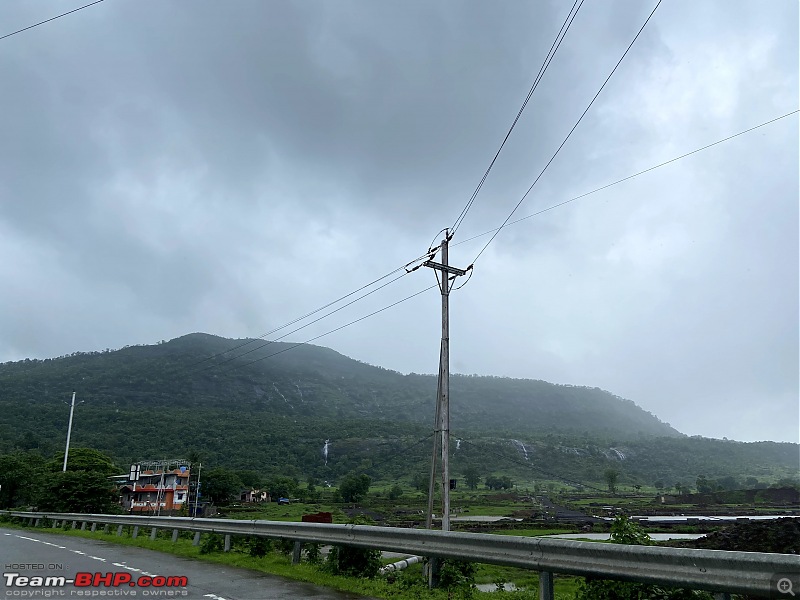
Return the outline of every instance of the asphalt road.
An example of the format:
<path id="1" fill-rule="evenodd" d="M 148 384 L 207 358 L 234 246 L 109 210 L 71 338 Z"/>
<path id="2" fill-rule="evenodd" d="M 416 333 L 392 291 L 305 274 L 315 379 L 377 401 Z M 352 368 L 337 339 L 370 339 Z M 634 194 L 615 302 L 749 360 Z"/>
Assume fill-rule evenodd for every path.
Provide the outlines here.
<path id="1" fill-rule="evenodd" d="M 8 598 L 152 598 L 183 598 L 219 600 L 263 600 L 304 599 L 324 600 L 365 599 L 365 597 L 331 590 L 321 587 L 249 570 L 192 560 L 134 547 L 116 545 L 105 541 L 76 538 L 48 533 L 44 530 L 17 530 L 0 528 L 0 564 L 3 568 L 0 583 L 0 600 Z M 97 586 L 81 585 L 95 579 L 97 572 L 100 578 L 112 572 L 108 582 L 98 580 Z M 48 577 L 76 581 L 62 584 L 58 579 L 46 581 Z M 182 581 L 168 579 L 186 577 L 184 586 Z"/>

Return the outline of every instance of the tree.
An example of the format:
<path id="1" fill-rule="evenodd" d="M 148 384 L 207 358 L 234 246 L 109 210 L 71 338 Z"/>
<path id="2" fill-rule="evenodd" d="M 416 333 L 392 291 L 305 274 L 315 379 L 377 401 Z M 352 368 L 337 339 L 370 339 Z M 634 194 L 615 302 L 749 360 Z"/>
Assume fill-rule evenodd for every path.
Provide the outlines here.
<path id="1" fill-rule="evenodd" d="M 45 480 L 44 472 L 44 459 L 35 452 L 17 452 L 0 456 L 0 508 L 11 508 L 28 504 L 34 504 L 36 496 L 41 481 Z"/>
<path id="2" fill-rule="evenodd" d="M 493 475 L 491 475 L 486 478 L 485 483 L 486 487 L 491 490 L 509 489 L 513 488 L 514 482 L 508 476 L 504 476 L 500 477 Z"/>
<path id="3" fill-rule="evenodd" d="M 613 495 L 617 494 L 616 493 L 616 487 L 619 475 L 619 472 L 614 469 L 609 468 L 604 471 L 604 478 L 607 484 L 609 492 Z"/>
<path id="4" fill-rule="evenodd" d="M 703 494 L 707 494 L 713 491 L 712 485 L 704 475 L 699 475 L 696 480 L 696 484 L 698 493 Z"/>
<path id="5" fill-rule="evenodd" d="M 218 467 L 204 472 L 201 481 L 200 493 L 202 498 L 219 505 L 227 504 L 232 500 L 238 497 L 240 491 L 243 485 L 238 476 L 225 468 Z"/>
<path id="6" fill-rule="evenodd" d="M 48 476 L 38 500 L 38 509 L 48 511 L 86 513 L 108 513 L 121 512 L 118 500 L 118 493 L 115 487 L 103 473 L 89 471 L 69 471 L 53 473 Z"/>
<path id="7" fill-rule="evenodd" d="M 240 480 L 244 486 L 253 489 L 260 489 L 263 483 L 261 475 L 255 471 L 251 470 L 238 470 L 233 472 Z"/>
<path id="8" fill-rule="evenodd" d="M 481 477 L 480 473 L 476 467 L 470 465 L 463 472 L 465 480 L 467 487 L 471 490 L 476 490 L 480 482 Z"/>
<path id="9" fill-rule="evenodd" d="M 339 489 L 343 501 L 347 503 L 356 503 L 363 499 L 366 495 L 369 489 L 371 482 L 371 478 L 365 474 L 358 475 L 350 474 L 344 478 L 340 484 Z"/>
<path id="10" fill-rule="evenodd" d="M 397 500 L 402 497 L 403 493 L 403 489 L 396 483 L 391 489 L 388 494 L 388 499 L 393 501 Z"/>
<path id="11" fill-rule="evenodd" d="M 91 448 L 78 448 L 70 448 L 67 463 L 67 471 L 82 471 L 98 473 L 105 476 L 109 476 L 118 472 L 117 468 L 110 457 L 102 452 Z M 54 459 L 48 463 L 48 468 L 52 471 L 61 471 L 63 468 L 64 452 L 60 452 L 55 455 Z"/>
<path id="12" fill-rule="evenodd" d="M 428 490 L 429 481 L 427 476 L 421 473 L 416 473 L 412 478 L 412 487 L 420 492 L 424 492 Z"/>
<path id="13" fill-rule="evenodd" d="M 298 492 L 299 482 L 298 480 L 291 477 L 281 476 L 270 479 L 267 483 L 267 488 L 272 498 L 277 499 L 282 497 L 289 498 L 296 496 Z"/>

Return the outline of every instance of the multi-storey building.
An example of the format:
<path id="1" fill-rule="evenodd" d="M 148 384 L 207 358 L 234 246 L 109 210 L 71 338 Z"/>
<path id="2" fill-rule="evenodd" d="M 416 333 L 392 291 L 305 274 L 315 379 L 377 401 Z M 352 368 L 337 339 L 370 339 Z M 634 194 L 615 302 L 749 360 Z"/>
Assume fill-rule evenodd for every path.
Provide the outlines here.
<path id="1" fill-rule="evenodd" d="M 159 461 L 147 461 L 133 466 L 120 490 L 122 506 L 129 512 L 167 515 L 179 513 L 183 507 L 189 507 L 189 480 L 190 470 L 188 461 L 180 459 Z"/>

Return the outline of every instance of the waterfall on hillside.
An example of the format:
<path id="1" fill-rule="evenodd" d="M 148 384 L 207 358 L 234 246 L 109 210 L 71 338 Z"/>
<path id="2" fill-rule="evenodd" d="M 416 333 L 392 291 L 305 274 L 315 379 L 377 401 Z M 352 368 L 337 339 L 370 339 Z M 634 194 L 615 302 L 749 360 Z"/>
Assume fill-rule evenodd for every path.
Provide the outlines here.
<path id="1" fill-rule="evenodd" d="M 324 455 L 325 464 L 327 467 L 328 455 L 329 444 L 330 440 L 326 439 L 324 443 L 324 445 L 322 451 L 323 457 Z"/>
<path id="2" fill-rule="evenodd" d="M 525 461 L 529 460 L 528 456 L 528 452 L 526 447 L 524 443 L 523 443 L 518 440 L 512 440 L 512 442 L 522 451 Z"/>
<path id="3" fill-rule="evenodd" d="M 615 448 L 610 448 L 611 451 L 614 452 L 619 460 L 625 460 L 626 458 L 625 454 Z"/>
<path id="4" fill-rule="evenodd" d="M 456 451 L 460 450 L 461 439 L 457 439 L 456 442 Z"/>

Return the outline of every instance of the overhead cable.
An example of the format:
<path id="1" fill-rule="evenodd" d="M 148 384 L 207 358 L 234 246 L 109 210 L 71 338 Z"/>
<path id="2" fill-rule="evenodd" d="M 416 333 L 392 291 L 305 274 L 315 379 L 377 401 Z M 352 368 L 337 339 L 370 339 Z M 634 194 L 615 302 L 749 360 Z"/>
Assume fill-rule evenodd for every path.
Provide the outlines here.
<path id="1" fill-rule="evenodd" d="M 343 329 L 387 310 L 437 287 L 438 286 L 434 284 L 404 298 L 343 325 L 308 339 L 303 342 L 297 343 L 284 349 L 248 362 L 237 364 L 223 371 L 230 371 L 256 363 L 278 355 L 321 338 Z"/>
<path id="2" fill-rule="evenodd" d="M 723 143 L 793 115 L 800 113 L 800 110 L 795 110 L 737 133 L 663 162 L 638 172 L 571 198 L 505 224 L 504 228 L 513 225 L 573 202 L 644 174 Z M 503 227 L 499 227 L 473 236 L 450 245 L 454 246 L 463 244 L 498 231 Z"/>
<path id="3" fill-rule="evenodd" d="M 45 20 L 23 28 L 13 32 L 0 36 L 0 40 L 4 39 L 28 30 L 41 25 L 65 16 L 103 2 L 105 0 L 97 0 L 95 1 L 80 7 L 58 15 L 54 17 Z"/>
<path id="4" fill-rule="evenodd" d="M 405 271 L 401 276 L 347 304 L 308 324 L 291 332 L 293 333 L 354 303 L 400 279 L 405 275 L 415 271 L 418 267 L 407 269 L 412 265 L 430 257 L 431 253 L 436 251 L 438 247 L 429 250 L 429 252 L 411 261 L 362 286 L 357 289 L 299 317 L 294 319 L 255 338 L 249 339 L 244 342 L 191 364 L 189 368 L 200 365 L 213 359 L 254 343 L 301 321 L 322 311 L 374 285 L 400 271 Z M 253 351 L 248 351 L 239 356 L 248 354 Z M 283 339 L 287 334 L 277 339 Z M 258 347 L 263 347 L 271 342 Z"/>
<path id="5" fill-rule="evenodd" d="M 499 228 L 495 232 L 490 239 L 471 263 L 474 264 L 492 242 L 500 231 L 506 226 L 509 221 L 543 175 L 569 139 L 590 109 L 633 46 L 653 16 L 663 0 L 659 0 L 629 45 L 588 105 L 542 170 Z"/>
<path id="6" fill-rule="evenodd" d="M 549 65 L 559 48 L 562 42 L 585 0 L 580 0 L 580 4 L 575 0 L 567 16 L 561 26 L 544 60 L 524 101 L 497 151 L 472 195 L 459 215 L 451 228 L 452 233 L 454 234 L 468 213 L 494 165 L 533 94 L 536 90 Z"/>

